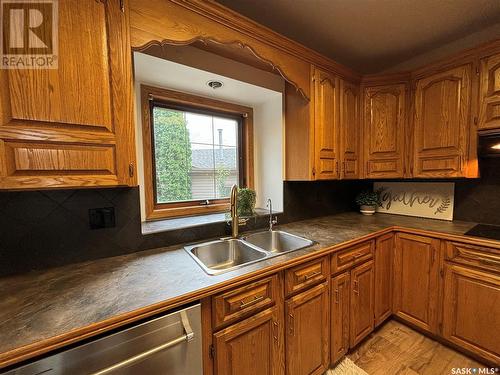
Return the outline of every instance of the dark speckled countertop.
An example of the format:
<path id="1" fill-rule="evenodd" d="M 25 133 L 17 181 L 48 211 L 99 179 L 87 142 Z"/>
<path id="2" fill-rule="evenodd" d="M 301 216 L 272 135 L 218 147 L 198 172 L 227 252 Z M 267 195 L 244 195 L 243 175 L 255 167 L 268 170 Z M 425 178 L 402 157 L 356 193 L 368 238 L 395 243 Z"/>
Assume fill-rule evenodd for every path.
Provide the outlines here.
<path id="1" fill-rule="evenodd" d="M 181 303 L 184 295 L 193 300 L 212 293 L 221 283 L 244 278 L 266 270 L 313 252 L 359 238 L 393 226 L 425 230 L 460 236 L 473 227 L 474 223 L 441 221 L 383 214 L 372 216 L 363 216 L 357 213 L 346 213 L 337 215 L 302 221 L 279 226 L 283 230 L 314 240 L 318 243 L 312 247 L 272 258 L 229 272 L 215 276 L 208 276 L 179 245 L 171 247 L 140 252 L 130 255 L 108 258 L 0 279 L 0 362 L 6 362 L 16 352 L 29 352 L 29 348 L 58 340 L 55 336 L 64 337 L 92 325 L 99 328 L 99 323 L 109 321 L 149 306 L 153 308 Z"/>

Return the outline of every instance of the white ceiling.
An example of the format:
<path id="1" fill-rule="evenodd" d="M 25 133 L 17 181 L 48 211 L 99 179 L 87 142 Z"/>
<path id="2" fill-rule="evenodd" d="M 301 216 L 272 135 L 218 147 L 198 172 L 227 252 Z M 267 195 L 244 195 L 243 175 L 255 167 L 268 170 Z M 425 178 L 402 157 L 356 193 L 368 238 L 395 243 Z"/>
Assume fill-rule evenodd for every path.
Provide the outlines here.
<path id="1" fill-rule="evenodd" d="M 500 24 L 500 0 L 217 0 L 222 4 L 338 61 L 362 73 L 372 73 L 381 71 L 448 43 L 452 42 L 496 24 Z M 482 33 L 476 43 L 483 42 L 500 37 L 500 27 L 494 29 L 489 33 Z"/>
<path id="2" fill-rule="evenodd" d="M 190 93 L 211 98 L 218 99 L 237 104 L 249 106 L 255 106 L 281 96 L 281 93 L 265 88 L 233 79 L 216 74 L 138 52 L 134 52 L 134 59 L 135 81 L 147 84 Z M 223 87 L 215 90 L 209 87 L 206 83 L 211 80 L 217 80 L 223 82 Z"/>

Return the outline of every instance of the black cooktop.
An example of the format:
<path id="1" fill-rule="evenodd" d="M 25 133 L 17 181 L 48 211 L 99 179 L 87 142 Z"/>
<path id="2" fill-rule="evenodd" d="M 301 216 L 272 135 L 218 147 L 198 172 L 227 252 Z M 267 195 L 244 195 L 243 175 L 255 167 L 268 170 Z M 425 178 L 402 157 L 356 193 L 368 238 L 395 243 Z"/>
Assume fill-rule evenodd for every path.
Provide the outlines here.
<path id="1" fill-rule="evenodd" d="M 489 239 L 500 240 L 500 226 L 478 224 L 480 225 L 477 225 L 467 232 L 464 234 L 468 235 L 487 238 Z"/>

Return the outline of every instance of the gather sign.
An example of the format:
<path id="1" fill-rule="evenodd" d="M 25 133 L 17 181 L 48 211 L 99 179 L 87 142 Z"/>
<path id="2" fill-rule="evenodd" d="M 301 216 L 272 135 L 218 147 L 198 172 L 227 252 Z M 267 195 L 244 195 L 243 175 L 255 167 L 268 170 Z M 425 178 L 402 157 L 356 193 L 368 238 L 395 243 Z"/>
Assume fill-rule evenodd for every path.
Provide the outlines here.
<path id="1" fill-rule="evenodd" d="M 377 208 L 377 212 L 397 214 L 420 217 L 432 218 L 451 221 L 453 218 L 454 194 L 454 183 L 404 182 L 376 182 L 374 185 L 374 190 L 380 192 L 380 203 Z"/>

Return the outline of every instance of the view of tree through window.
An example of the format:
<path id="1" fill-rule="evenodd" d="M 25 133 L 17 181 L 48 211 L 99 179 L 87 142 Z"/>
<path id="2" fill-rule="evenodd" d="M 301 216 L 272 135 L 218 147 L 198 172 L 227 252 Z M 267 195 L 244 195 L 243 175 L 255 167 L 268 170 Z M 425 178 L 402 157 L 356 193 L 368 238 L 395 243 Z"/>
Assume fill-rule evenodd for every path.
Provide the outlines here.
<path id="1" fill-rule="evenodd" d="M 156 175 L 156 203 L 167 203 L 196 200 L 208 200 L 228 198 L 232 184 L 237 183 L 239 178 L 238 163 L 238 120 L 231 118 L 197 113 L 168 108 L 154 105 L 152 111 L 154 147 L 154 155 Z"/>

